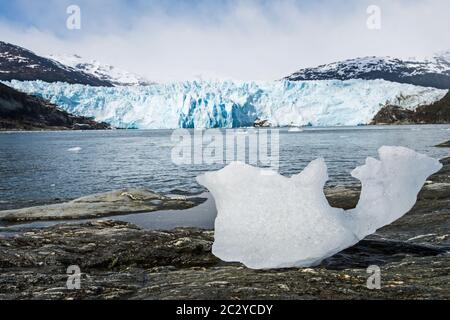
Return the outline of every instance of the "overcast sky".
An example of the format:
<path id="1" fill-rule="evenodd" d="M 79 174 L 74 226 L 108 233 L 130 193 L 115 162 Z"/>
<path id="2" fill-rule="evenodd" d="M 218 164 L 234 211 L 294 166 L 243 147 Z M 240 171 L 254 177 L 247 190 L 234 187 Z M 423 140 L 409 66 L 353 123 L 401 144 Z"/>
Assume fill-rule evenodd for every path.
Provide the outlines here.
<path id="1" fill-rule="evenodd" d="M 166 81 L 190 79 L 201 76 L 205 78 L 230 78 L 244 80 L 274 80 L 288 75 L 303 67 L 312 66 L 352 57 L 372 55 L 387 55 L 403 57 L 430 55 L 436 51 L 450 50 L 450 18 L 450 0 L 307 0 L 269 1 L 229 0 L 190 1 L 174 0 L 162 1 L 134 0 L 0 0 L 0 40 L 24 46 L 41 54 L 75 53 L 123 68 L 143 75 L 151 80 Z M 81 9 L 81 30 L 70 30 L 66 28 L 67 6 L 77 4 Z M 366 23 L 369 16 L 366 11 L 369 5 L 378 5 L 381 10 L 381 30 L 369 30 Z"/>

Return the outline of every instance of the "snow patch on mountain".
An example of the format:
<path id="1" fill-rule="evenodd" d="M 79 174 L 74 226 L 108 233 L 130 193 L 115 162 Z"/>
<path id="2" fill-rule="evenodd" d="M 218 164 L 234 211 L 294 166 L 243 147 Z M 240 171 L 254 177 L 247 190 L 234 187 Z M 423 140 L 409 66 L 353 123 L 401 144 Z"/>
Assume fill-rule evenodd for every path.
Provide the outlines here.
<path id="1" fill-rule="evenodd" d="M 96 60 L 86 60 L 78 55 L 50 55 L 48 58 L 79 71 L 92 75 L 102 80 L 108 81 L 116 86 L 130 86 L 149 85 L 153 83 L 139 75 L 121 69 L 107 64 L 103 64 Z"/>
<path id="2" fill-rule="evenodd" d="M 297 82 L 285 81 L 268 82 L 206 81 L 191 81 L 136 87 L 117 87 L 107 88 L 61 83 L 50 84 L 40 81 L 23 82 L 13 81 L 6 84 L 26 93 L 40 96 L 74 114 L 94 117 L 98 121 L 105 121 L 117 127 L 149 129 L 188 128 L 227 128 L 252 126 L 257 119 L 268 120 L 272 126 L 350 126 L 370 123 L 379 110 L 386 105 L 395 105 L 411 110 L 421 105 L 430 104 L 443 98 L 448 91 L 380 80 L 349 80 L 345 81 L 329 80 L 327 81 L 301 81 Z"/>
<path id="3" fill-rule="evenodd" d="M 450 52 L 442 52 L 430 57 L 421 59 L 415 58 L 403 59 L 388 57 L 367 57 L 351 59 L 319 66 L 314 68 L 305 68 L 287 77 L 286 80 L 296 81 L 311 80 L 325 80 L 336 79 L 340 80 L 357 79 L 373 80 L 374 79 L 382 79 L 390 81 L 435 87 L 443 89 L 450 88 Z"/>

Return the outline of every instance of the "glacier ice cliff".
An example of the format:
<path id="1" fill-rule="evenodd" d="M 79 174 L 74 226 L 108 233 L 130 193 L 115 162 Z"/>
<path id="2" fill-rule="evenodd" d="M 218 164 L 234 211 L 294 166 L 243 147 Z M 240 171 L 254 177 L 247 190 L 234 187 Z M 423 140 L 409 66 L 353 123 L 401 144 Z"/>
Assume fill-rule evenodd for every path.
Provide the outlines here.
<path id="1" fill-rule="evenodd" d="M 427 177 L 436 172 L 442 167 L 439 161 L 403 147 L 382 147 L 379 151 L 379 159 L 368 158 L 365 164 L 355 169 L 351 174 L 362 182 L 362 191 L 359 203 L 355 209 L 346 211 L 330 206 L 324 194 L 324 186 L 328 178 L 326 165 L 323 159 L 314 160 L 301 173 L 290 178 L 282 176 L 276 173 L 237 162 L 231 164 L 220 171 L 207 173 L 197 178 L 198 182 L 210 190 L 215 199 L 218 212 L 215 224 L 215 241 L 213 247 L 213 253 L 222 260 L 229 262 L 242 262 L 248 267 L 256 269 L 315 266 L 323 260 L 355 244 L 378 229 L 395 221 L 408 212 L 416 202 L 417 196 Z"/>
<path id="2" fill-rule="evenodd" d="M 293 82 L 287 81 L 265 82 L 213 81 L 191 81 L 135 87 L 95 87 L 62 83 L 48 83 L 40 81 L 22 82 L 14 80 L 6 84 L 23 92 L 44 97 L 72 114 L 93 117 L 98 121 L 107 122 L 116 127 L 150 129 L 201 128 L 231 128 L 252 126 L 257 118 L 267 120 L 274 126 L 335 126 L 368 124 L 382 107 L 387 104 L 397 105 L 412 110 L 420 105 L 429 104 L 443 98 L 447 91 L 379 80 L 332 80 Z"/>

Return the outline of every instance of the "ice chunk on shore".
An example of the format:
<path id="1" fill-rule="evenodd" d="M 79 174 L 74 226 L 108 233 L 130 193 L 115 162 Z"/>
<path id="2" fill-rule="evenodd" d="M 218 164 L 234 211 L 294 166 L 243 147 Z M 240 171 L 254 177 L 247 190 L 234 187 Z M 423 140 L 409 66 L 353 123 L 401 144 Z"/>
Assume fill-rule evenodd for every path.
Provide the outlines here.
<path id="1" fill-rule="evenodd" d="M 382 147 L 379 151 L 380 160 L 368 158 L 366 164 L 354 170 L 352 175 L 362 181 L 362 193 L 357 209 L 346 211 L 330 206 L 324 194 L 323 188 L 328 178 L 326 165 L 324 159 L 318 159 L 310 163 L 301 173 L 290 178 L 275 174 L 268 174 L 262 169 L 236 162 L 219 171 L 207 173 L 197 178 L 198 182 L 210 190 L 215 199 L 218 211 L 213 249 L 213 253 L 224 261 L 244 263 L 248 267 L 258 269 L 292 267 L 306 267 L 319 264 L 323 260 L 355 244 L 381 227 L 391 223 L 405 214 L 413 207 L 418 193 L 428 177 L 443 166 L 436 160 L 403 147 Z"/>

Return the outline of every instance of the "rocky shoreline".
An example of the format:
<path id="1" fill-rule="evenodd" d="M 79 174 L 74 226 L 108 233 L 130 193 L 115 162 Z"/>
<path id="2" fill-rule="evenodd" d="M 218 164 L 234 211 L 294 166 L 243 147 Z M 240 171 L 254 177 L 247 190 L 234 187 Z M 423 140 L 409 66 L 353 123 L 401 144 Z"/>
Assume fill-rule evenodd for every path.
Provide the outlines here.
<path id="1" fill-rule="evenodd" d="M 170 231 L 148 231 L 123 222 L 103 221 L 93 221 L 82 224 L 64 224 L 42 229 L 30 230 L 11 237 L 0 234 L 0 299 L 347 299 L 450 299 L 450 195 L 450 158 L 441 160 L 444 166 L 440 172 L 431 177 L 419 195 L 417 204 L 407 215 L 356 245 L 326 260 L 319 267 L 254 271 L 236 263 L 223 263 L 210 253 L 214 235 L 212 230 L 181 228 Z M 339 187 L 327 191 L 327 197 L 332 205 L 350 208 L 358 202 L 359 189 Z M 81 290 L 67 290 L 66 283 L 68 278 L 67 267 L 77 264 L 81 270 Z M 381 269 L 381 290 L 369 290 L 366 285 L 369 275 L 366 268 L 371 265 L 378 265 Z"/>

